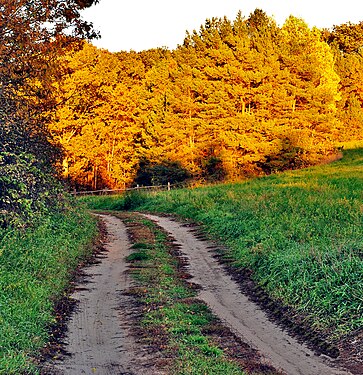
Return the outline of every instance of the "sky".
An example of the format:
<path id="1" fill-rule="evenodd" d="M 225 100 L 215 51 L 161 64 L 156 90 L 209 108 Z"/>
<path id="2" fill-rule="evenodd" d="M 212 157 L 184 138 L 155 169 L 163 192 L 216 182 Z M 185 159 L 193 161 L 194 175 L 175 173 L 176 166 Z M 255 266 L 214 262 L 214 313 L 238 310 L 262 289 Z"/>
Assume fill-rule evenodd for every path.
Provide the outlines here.
<path id="1" fill-rule="evenodd" d="M 140 51 L 160 47 L 166 47 L 174 50 L 178 44 L 182 44 L 187 31 L 198 30 L 207 18 L 227 16 L 229 20 L 234 20 L 239 10 L 246 17 L 257 8 L 264 10 L 268 16 L 273 17 L 279 25 L 283 24 L 286 18 L 291 15 L 304 19 L 310 27 L 316 26 L 320 28 L 330 28 L 334 25 L 339 25 L 347 22 L 356 23 L 363 21 L 363 0 L 358 0 L 206 0 L 100 0 L 99 4 L 83 11 L 83 19 L 93 23 L 95 27 L 103 36 L 92 43 L 98 47 L 107 49 L 112 52 L 125 51 Z"/>

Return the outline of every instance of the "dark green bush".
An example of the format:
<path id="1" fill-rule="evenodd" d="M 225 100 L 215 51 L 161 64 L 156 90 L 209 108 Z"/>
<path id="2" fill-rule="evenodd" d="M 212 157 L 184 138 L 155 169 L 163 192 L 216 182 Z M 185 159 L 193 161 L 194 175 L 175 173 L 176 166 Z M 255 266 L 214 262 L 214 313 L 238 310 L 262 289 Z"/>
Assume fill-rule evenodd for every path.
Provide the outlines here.
<path id="1" fill-rule="evenodd" d="M 146 195 L 141 192 L 137 191 L 130 191 L 132 192 L 127 192 L 124 197 L 122 210 L 131 210 L 136 209 L 144 203 L 145 203 L 147 198 L 144 196 Z"/>
<path id="2" fill-rule="evenodd" d="M 169 182 L 173 184 L 175 183 L 182 182 L 190 178 L 190 173 L 186 169 L 181 166 L 180 162 L 172 161 L 167 160 L 160 163 L 152 163 L 147 160 L 143 160 L 145 161 L 140 162 L 136 177 L 135 179 L 135 183 L 140 185 L 147 186 L 165 185 Z"/>
<path id="3" fill-rule="evenodd" d="M 52 175 L 49 171 L 44 170 L 37 162 L 34 156 L 27 154 L 17 154 L 6 152 L 0 152 L 0 227 L 4 228 L 9 227 L 21 228 L 26 226 L 35 221 L 39 215 L 66 208 L 69 203 L 62 186 Z"/>

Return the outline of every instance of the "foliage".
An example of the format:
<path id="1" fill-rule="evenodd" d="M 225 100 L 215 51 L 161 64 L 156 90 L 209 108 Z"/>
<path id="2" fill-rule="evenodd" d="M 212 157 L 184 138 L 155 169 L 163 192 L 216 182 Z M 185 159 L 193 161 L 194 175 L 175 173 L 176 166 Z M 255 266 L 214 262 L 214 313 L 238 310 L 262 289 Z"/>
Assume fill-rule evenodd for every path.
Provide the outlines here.
<path id="1" fill-rule="evenodd" d="M 41 168 L 32 155 L 24 154 L 17 155 L 12 153 L 0 153 L 0 227 L 22 228 L 30 223 L 35 224 L 41 216 L 55 210 L 64 210 L 69 208 L 69 197 L 65 195 L 63 187 L 54 181 L 50 173 L 48 173 Z"/>
<path id="2" fill-rule="evenodd" d="M 184 169 L 179 162 L 164 161 L 159 164 L 155 164 L 151 163 L 146 160 L 139 163 L 139 167 L 135 179 L 135 183 L 140 185 L 147 186 L 152 186 L 165 185 L 169 182 L 173 184 L 186 181 L 190 176 L 187 170 Z"/>
<path id="3" fill-rule="evenodd" d="M 175 50 L 158 49 L 140 52 L 122 52 L 113 54 L 86 44 L 83 49 L 70 52 L 64 59 L 69 71 L 55 87 L 61 104 L 50 125 L 52 136 L 65 147 L 64 172 L 77 186 L 107 187 L 124 187 L 132 185 L 139 178 L 138 169 L 145 159 L 156 168 L 164 163 L 179 163 L 193 178 L 210 181 L 239 179 L 248 176 L 302 167 L 318 163 L 336 152 L 335 143 L 360 138 L 361 105 L 360 96 L 360 62 L 356 64 L 354 77 L 350 77 L 349 70 L 353 65 L 346 58 L 341 65 L 332 38 L 315 28 L 310 29 L 303 20 L 290 16 L 281 28 L 261 10 L 257 10 L 246 19 L 239 13 L 234 21 L 226 19 L 208 19 L 199 31 L 187 34 L 183 43 Z M 331 34 L 336 38 L 345 30 L 336 28 Z M 340 80 L 348 85 L 339 85 Z M 346 113 L 347 106 L 353 109 Z"/>
<path id="4" fill-rule="evenodd" d="M 0 115 L 0 179 L 1 183 L 0 204 L 0 226 L 10 225 L 21 226 L 32 221 L 35 215 L 51 206 L 58 207 L 57 197 L 63 199 L 57 192 L 61 192 L 58 184 L 45 174 L 56 175 L 56 170 L 51 168 L 60 157 L 61 153 L 57 144 L 50 142 L 50 136 L 46 126 L 47 114 L 55 105 L 55 99 L 52 92 L 52 85 L 63 73 L 59 59 L 67 48 L 75 48 L 81 38 L 95 37 L 92 27 L 81 19 L 80 10 L 98 0 L 81 1 L 77 0 L 20 0 L 14 1 L 0 0 Z"/>
<path id="5" fill-rule="evenodd" d="M 203 169 L 202 177 L 204 177 L 206 181 L 215 182 L 219 181 L 223 181 L 226 176 L 226 172 L 223 167 L 223 162 L 221 158 L 219 157 L 214 156 L 210 156 L 207 160 L 206 158 L 202 163 L 202 171 Z"/>
<path id="6" fill-rule="evenodd" d="M 0 374 L 15 375 L 26 373 L 31 374 L 37 373 L 33 358 L 42 349 L 49 339 L 49 328 L 55 323 L 54 308 L 54 303 L 63 297 L 73 272 L 81 260 L 90 255 L 92 248 L 92 241 L 97 231 L 95 220 L 77 206 L 77 209 L 67 213 L 43 216 L 36 227 L 22 231 L 12 231 L 8 229 L 0 229 L 0 290 Z"/>
<path id="7" fill-rule="evenodd" d="M 139 191 L 130 191 L 132 192 L 127 192 L 124 196 L 122 202 L 123 206 L 122 210 L 131 210 L 135 209 L 141 205 L 142 205 L 145 200 L 145 198 L 143 194 Z"/>
<path id="8" fill-rule="evenodd" d="M 338 127 L 335 136 L 336 139 L 342 142 L 363 140 L 363 113 L 362 109 L 363 101 L 363 88 L 362 84 L 363 80 L 363 48 L 363 41 L 362 34 L 363 22 L 356 25 L 349 23 L 334 27 L 332 31 L 325 34 L 326 39 L 330 45 L 335 55 L 335 68 L 341 79 L 340 86 L 341 99 L 338 104 L 338 117 L 341 123 Z"/>
<path id="9" fill-rule="evenodd" d="M 357 24 L 353 24 L 349 22 L 346 24 L 338 25 L 334 26 L 332 32 L 328 33 L 326 37 L 327 41 L 331 44 L 336 45 L 340 51 L 347 54 L 356 53 L 360 53 L 362 49 L 363 45 L 363 37 L 362 33 L 363 29 L 363 21 Z"/>
<path id="10" fill-rule="evenodd" d="M 92 29 L 87 23 L 81 20 L 79 11 L 87 4 L 95 1 L 82 2 L 71 0 L 52 0 L 48 1 L 40 0 L 20 0 L 13 2 L 1 0 L 0 7 L 2 16 L 0 20 L 0 55 L 2 63 L 0 69 L 0 80 L 1 84 L 0 101 L 1 105 L 0 116 L 0 151 L 33 153 L 41 160 L 49 161 L 49 157 L 52 152 L 44 125 L 43 112 L 54 105 L 51 90 L 51 82 L 60 73 L 58 57 L 63 53 L 63 49 L 76 41 L 76 37 L 90 37 L 94 36 Z"/>
<path id="11" fill-rule="evenodd" d="M 210 235 L 229 246 L 228 257 L 233 259 L 235 266 L 252 270 L 254 279 L 275 299 L 303 314 L 314 328 L 328 334 L 333 339 L 361 328 L 363 322 L 361 313 L 363 296 L 361 285 L 363 265 L 362 255 L 363 249 L 362 203 L 363 181 L 363 149 L 345 151 L 343 159 L 327 165 L 250 180 L 242 183 L 194 189 L 183 189 L 162 193 L 144 193 L 144 202 L 134 209 L 174 213 L 198 222 Z"/>

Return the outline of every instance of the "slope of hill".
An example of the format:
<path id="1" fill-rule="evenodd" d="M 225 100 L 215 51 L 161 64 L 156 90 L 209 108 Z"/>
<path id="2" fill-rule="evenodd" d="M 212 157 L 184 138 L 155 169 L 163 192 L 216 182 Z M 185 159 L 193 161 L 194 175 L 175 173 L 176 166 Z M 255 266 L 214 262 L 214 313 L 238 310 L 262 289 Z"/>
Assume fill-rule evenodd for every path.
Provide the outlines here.
<path id="1" fill-rule="evenodd" d="M 186 189 L 156 193 L 136 193 L 122 197 L 89 197 L 84 199 L 93 207 L 121 208 L 126 206 L 138 210 L 171 213 L 198 223 L 208 235 L 227 246 L 222 256 L 230 261 L 233 268 L 242 274 L 250 273 L 253 280 L 276 302 L 290 308 L 298 320 L 302 319 L 329 340 L 333 342 L 343 338 L 351 332 L 358 332 L 362 326 L 363 291 L 361 285 L 363 274 L 363 172 L 363 149 L 344 151 L 344 158 L 331 164 L 278 174 L 234 184 L 225 184 L 193 189 Z"/>

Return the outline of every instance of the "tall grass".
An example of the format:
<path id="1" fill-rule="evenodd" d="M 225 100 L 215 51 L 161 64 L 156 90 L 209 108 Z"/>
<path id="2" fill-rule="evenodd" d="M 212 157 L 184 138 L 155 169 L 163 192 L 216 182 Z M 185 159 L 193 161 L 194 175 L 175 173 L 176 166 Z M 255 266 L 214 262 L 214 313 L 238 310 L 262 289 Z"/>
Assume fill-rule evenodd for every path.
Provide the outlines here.
<path id="1" fill-rule="evenodd" d="M 94 219 L 83 211 L 44 217 L 41 225 L 26 232 L 15 231 L 1 234 L 0 247 L 0 374 L 7 374 L 38 373 L 31 357 L 48 342 L 49 327 L 55 320 L 53 313 L 53 305 L 56 300 L 61 297 L 77 264 L 92 250 L 91 243 L 96 234 L 96 224 Z"/>
<path id="2" fill-rule="evenodd" d="M 315 328 L 327 332 L 332 339 L 363 327 L 363 290 L 361 283 L 363 276 L 363 149 L 345 151 L 343 159 L 328 165 L 278 174 L 234 184 L 228 184 L 190 190 L 185 189 L 171 192 L 149 193 L 138 199 L 138 210 L 173 213 L 200 223 L 211 236 L 228 245 L 229 253 L 237 267 L 252 269 L 254 279 L 275 299 L 295 309 L 311 319 Z"/>

